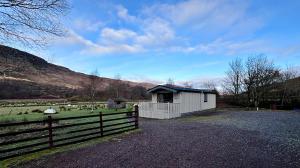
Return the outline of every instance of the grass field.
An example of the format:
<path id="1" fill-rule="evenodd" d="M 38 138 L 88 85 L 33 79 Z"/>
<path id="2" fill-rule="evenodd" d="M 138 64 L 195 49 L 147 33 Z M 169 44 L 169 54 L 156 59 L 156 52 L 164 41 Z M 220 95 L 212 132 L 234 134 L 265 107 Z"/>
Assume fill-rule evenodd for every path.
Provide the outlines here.
<path id="1" fill-rule="evenodd" d="M 15 106 L 7 107 L 9 106 L 1 107 L 0 108 L 0 123 L 14 122 L 17 121 L 24 121 L 39 120 L 43 119 L 47 117 L 47 115 L 44 115 L 42 112 L 50 107 L 56 110 L 58 113 L 53 115 L 54 118 L 67 117 L 84 115 L 95 114 L 101 112 L 105 113 L 116 112 L 121 112 L 125 111 L 132 110 L 132 108 L 128 109 L 108 109 L 103 106 L 105 105 L 97 105 L 97 110 L 96 108 L 93 112 L 87 105 L 79 105 L 65 106 L 55 105 L 49 106 L 51 105 L 47 105 L 43 106 L 24 106 L 18 107 L 20 106 L 13 107 Z M 34 110 L 40 110 L 40 112 L 34 112 Z M 65 108 L 60 108 L 60 107 L 64 107 Z"/>

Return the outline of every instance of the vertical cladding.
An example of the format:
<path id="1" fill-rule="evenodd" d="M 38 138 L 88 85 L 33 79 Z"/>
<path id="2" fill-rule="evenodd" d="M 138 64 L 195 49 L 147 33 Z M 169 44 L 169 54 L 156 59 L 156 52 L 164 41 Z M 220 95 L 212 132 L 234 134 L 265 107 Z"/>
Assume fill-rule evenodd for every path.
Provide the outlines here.
<path id="1" fill-rule="evenodd" d="M 173 103 L 180 103 L 180 94 L 178 93 L 173 93 Z"/>
<path id="2" fill-rule="evenodd" d="M 204 94 L 202 93 L 197 93 L 181 92 L 180 94 L 181 112 L 183 113 L 196 111 L 205 110 L 209 109 L 216 108 L 216 95 L 214 94 L 208 94 L 208 101 L 206 102 L 204 102 Z"/>
<path id="3" fill-rule="evenodd" d="M 200 93 L 193 93 L 185 92 L 182 92 L 180 93 L 181 97 L 180 95 L 181 102 L 180 100 L 181 104 L 181 109 L 182 113 L 190 112 L 194 111 L 198 111 L 201 110 L 201 104 L 200 99 L 201 101 Z"/>
<path id="4" fill-rule="evenodd" d="M 213 109 L 211 108 L 216 108 L 216 95 L 214 94 L 208 94 L 208 101 L 206 102 L 201 101 L 202 103 L 202 110 Z M 202 99 L 204 99 L 204 95 L 203 94 Z"/>
<path id="5" fill-rule="evenodd" d="M 152 93 L 152 101 L 153 103 L 157 103 L 157 94 L 156 93 Z"/>

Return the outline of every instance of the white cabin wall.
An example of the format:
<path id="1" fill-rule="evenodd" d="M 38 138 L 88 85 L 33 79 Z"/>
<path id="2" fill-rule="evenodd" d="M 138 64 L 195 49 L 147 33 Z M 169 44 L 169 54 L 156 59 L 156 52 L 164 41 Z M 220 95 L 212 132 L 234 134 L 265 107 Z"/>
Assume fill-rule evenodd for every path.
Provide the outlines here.
<path id="1" fill-rule="evenodd" d="M 157 93 L 152 93 L 152 103 L 157 103 Z"/>
<path id="2" fill-rule="evenodd" d="M 173 103 L 180 103 L 180 111 L 181 113 L 185 113 L 189 112 L 198 111 L 216 108 L 216 95 L 214 94 L 208 94 L 208 102 L 204 102 L 204 95 L 205 94 L 201 93 L 181 92 L 179 93 L 174 93 L 173 96 Z M 157 93 L 152 93 L 152 103 L 157 103 Z"/>
<path id="3" fill-rule="evenodd" d="M 216 95 L 214 94 L 207 94 L 208 98 L 208 101 L 206 102 L 204 102 L 204 94 L 201 94 L 202 99 L 201 104 L 202 104 L 201 107 L 202 105 L 202 110 L 204 110 L 216 108 Z"/>
<path id="4" fill-rule="evenodd" d="M 180 103 L 180 94 L 178 93 L 173 93 L 173 103 Z"/>
<path id="5" fill-rule="evenodd" d="M 197 111 L 201 110 L 201 94 L 199 93 L 182 92 L 180 92 L 180 93 L 180 103 L 181 113 L 185 113 L 190 112 Z"/>

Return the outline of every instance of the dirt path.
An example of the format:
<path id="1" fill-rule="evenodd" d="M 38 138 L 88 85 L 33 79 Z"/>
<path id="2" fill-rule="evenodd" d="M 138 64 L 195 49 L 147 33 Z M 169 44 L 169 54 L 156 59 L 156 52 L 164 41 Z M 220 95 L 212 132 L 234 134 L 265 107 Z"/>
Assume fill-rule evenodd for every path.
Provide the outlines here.
<path id="1" fill-rule="evenodd" d="M 18 167 L 48 167 L 55 168 L 59 167 L 68 168 L 80 167 L 84 168 L 105 167 L 189 167 L 300 167 L 300 114 L 295 112 L 284 113 L 256 112 L 227 112 L 204 117 L 191 116 L 187 118 L 174 120 L 141 120 L 142 131 L 123 138 L 76 150 L 45 157 L 17 166 Z"/>

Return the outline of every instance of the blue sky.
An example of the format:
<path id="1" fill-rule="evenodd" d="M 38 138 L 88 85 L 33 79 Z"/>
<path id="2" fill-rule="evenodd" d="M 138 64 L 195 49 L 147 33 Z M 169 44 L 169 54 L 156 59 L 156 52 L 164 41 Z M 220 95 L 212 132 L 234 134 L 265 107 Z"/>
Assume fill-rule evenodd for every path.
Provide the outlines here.
<path id="1" fill-rule="evenodd" d="M 76 71 L 89 73 L 98 68 L 100 76 L 113 77 L 117 74 L 121 75 L 123 79 L 160 83 L 165 82 L 168 78 L 172 78 L 178 83 L 186 81 L 199 82 L 209 80 L 216 80 L 223 77 L 228 66 L 228 62 L 236 57 L 245 58 L 250 55 L 264 53 L 280 67 L 300 65 L 300 1 L 296 0 L 251 0 L 175 0 L 155 1 L 141 0 L 137 1 L 119 0 L 72 0 L 71 4 L 72 8 L 69 14 L 62 20 L 68 32 L 66 37 L 54 39 L 45 51 L 40 52 L 41 56 L 50 60 L 54 63 L 65 66 Z"/>

